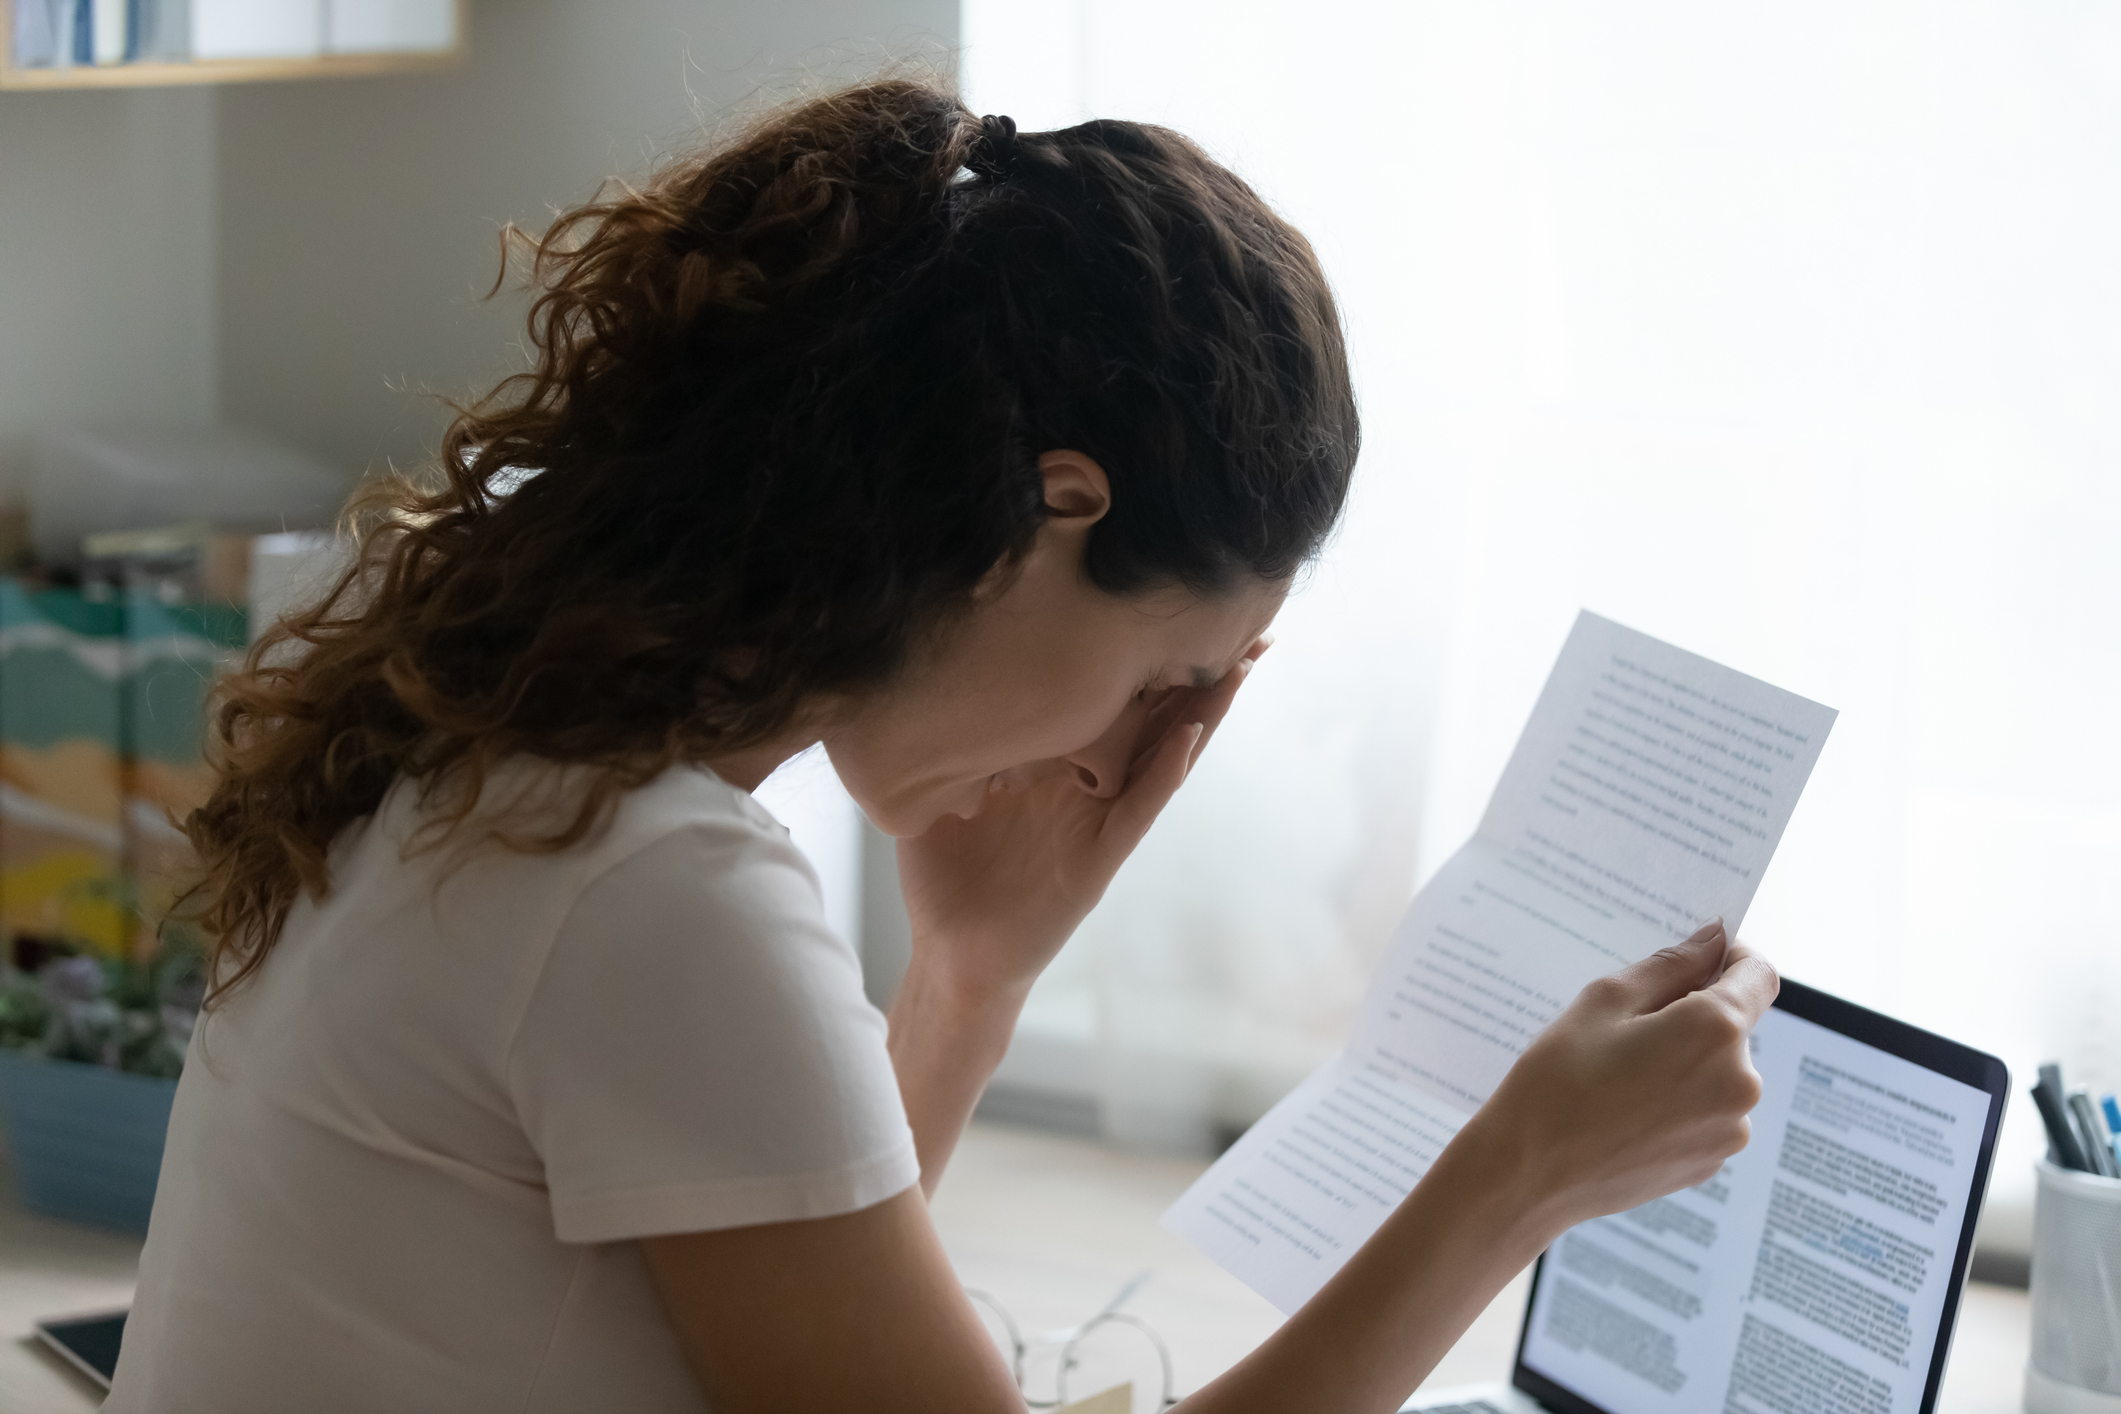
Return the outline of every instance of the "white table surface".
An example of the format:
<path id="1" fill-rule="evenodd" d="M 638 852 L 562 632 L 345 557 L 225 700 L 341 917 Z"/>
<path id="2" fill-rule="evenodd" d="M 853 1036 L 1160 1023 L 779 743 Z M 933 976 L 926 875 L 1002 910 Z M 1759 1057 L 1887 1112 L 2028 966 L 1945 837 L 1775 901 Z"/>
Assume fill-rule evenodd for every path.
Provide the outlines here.
<path id="1" fill-rule="evenodd" d="M 964 1281 L 992 1293 L 1030 1335 L 1074 1324 L 1099 1309 L 1132 1274 L 1146 1268 L 1154 1275 L 1126 1307 L 1154 1327 L 1170 1346 L 1181 1393 L 1196 1388 L 1245 1354 L 1279 1323 L 1272 1307 L 1156 1224 L 1158 1215 L 1202 1169 L 1200 1162 L 1121 1153 L 1084 1140 L 979 1124 L 969 1131 L 935 1204 L 936 1223 Z M 37 1318 L 123 1305 L 131 1294 L 137 1264 L 138 1240 L 33 1217 L 14 1204 L 0 1171 L 0 1414 L 80 1414 L 97 1406 L 100 1392 L 28 1339 Z M 1939 1414 L 2016 1414 L 2028 1339 L 2028 1308 L 2025 1293 L 1976 1284 L 1966 1294 Z M 1440 1365 L 1430 1383 L 1438 1386 L 1504 1378 L 1510 1366 L 1525 1293 L 1521 1276 L 1484 1313 Z M 1097 1388 L 1096 1371 L 1087 1371 L 1072 1395 Z M 1050 1376 L 1052 1362 L 1033 1359 L 1033 1377 Z"/>
<path id="2" fill-rule="evenodd" d="M 130 1300 L 135 1281 L 140 1244 L 137 1238 L 35 1217 L 15 1204 L 7 1170 L 0 1166 L 0 1414 L 75 1414 L 98 1407 L 103 1392 L 33 1341 L 29 1330 L 38 1319 L 123 1306 Z"/>

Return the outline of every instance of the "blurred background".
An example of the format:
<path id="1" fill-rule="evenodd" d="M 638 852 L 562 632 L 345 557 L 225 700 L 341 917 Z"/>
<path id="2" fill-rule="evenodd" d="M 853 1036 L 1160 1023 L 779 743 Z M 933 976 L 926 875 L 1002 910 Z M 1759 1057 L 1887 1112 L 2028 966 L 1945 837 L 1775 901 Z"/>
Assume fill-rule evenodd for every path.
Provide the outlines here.
<path id="1" fill-rule="evenodd" d="M 1279 641 L 1189 786 L 1038 990 L 986 1112 L 1150 1150 L 1211 1153 L 1336 1048 L 1372 964 L 1412 891 L 1469 833 L 1572 619 L 1583 606 L 1839 709 L 1841 716 L 1744 931 L 1791 976 L 2003 1055 L 2019 1077 L 2051 1057 L 2096 1089 L 2121 1082 L 2121 940 L 2107 908 L 2121 871 L 2121 184 L 2121 10 L 2098 2 L 1755 5 L 1099 0 L 472 0 L 431 34 L 409 0 L 410 38 L 337 42 L 328 24 L 245 54 L 260 82 L 122 84 L 125 56 L 14 67 L 0 96 L 0 500 L 14 555 L 88 567 L 25 585 L 102 602 L 205 603 L 212 536 L 316 528 L 361 473 L 426 457 L 457 395 L 514 368 L 521 299 L 487 299 L 503 223 L 530 225 L 698 141 L 731 113 L 900 62 L 958 76 L 970 104 L 1034 130 L 1110 115 L 1176 126 L 1239 171 L 1312 238 L 1342 299 L 1366 427 L 1350 517 L 1277 626 Z M 889 842 L 866 830 L 820 758 L 799 760 L 762 792 L 808 846 L 883 1001 L 905 959 Z M 2026 1251 L 2038 1120 L 2012 1106 L 1982 1242 L 1994 1254 Z M 253 625 L 316 543 L 249 540 L 237 589 Z M 11 741 L 4 827 L 58 828 L 36 794 L 51 743 Z M 176 527 L 178 541 L 102 544 L 124 567 L 99 578 L 83 536 Z M 149 857 L 120 801 L 99 840 L 130 861 Z M 11 931 L 44 939 L 59 915 L 5 905 Z M 201 663 L 243 636 L 196 619 Z M 8 624 L 0 650 L 51 643 Z"/>
<path id="2" fill-rule="evenodd" d="M 1839 709 L 1842 714 L 1743 931 L 1791 976 L 2001 1054 L 2021 1077 L 2049 1057 L 2095 1088 L 2121 1081 L 2121 941 L 2104 910 L 2121 868 L 2121 465 L 2121 88 L 2121 10 L 2094 4 L 1686 5 L 1233 3 L 1215 12 L 1165 0 L 966 1 L 961 58 L 969 102 L 1038 129 L 1105 113 L 1172 124 L 1236 167 L 1312 237 L 1337 287 L 1352 343 L 1366 430 L 1356 500 L 1343 533 L 1282 618 L 1279 641 L 1206 763 L 1042 989 L 1015 1061 L 1026 1081 L 1096 1094 L 1105 1131 L 1138 1142 L 1197 1143 L 1246 1120 L 1330 1047 L 1408 891 L 1469 835 L 1577 607 L 1587 607 Z M 2023 1252 L 2040 1124 L 2024 1104 L 2010 1110 L 1985 1241 Z"/>

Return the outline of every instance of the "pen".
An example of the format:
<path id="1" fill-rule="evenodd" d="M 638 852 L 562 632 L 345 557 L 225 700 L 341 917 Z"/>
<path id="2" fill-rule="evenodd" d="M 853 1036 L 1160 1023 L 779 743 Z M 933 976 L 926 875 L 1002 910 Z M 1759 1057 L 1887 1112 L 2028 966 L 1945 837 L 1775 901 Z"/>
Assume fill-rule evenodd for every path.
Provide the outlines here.
<path id="1" fill-rule="evenodd" d="M 2114 1094 L 2108 1093 L 2103 1098 L 2101 1103 L 2106 1124 L 2109 1131 L 2108 1144 L 2116 1156 L 2117 1164 L 2121 1164 L 2121 1103 Z"/>
<path id="2" fill-rule="evenodd" d="M 2043 1065 L 2040 1069 L 2040 1080 L 2030 1090 L 2047 1130 L 2052 1160 L 2061 1168 L 2084 1172 L 2095 1172 L 2081 1149 L 2060 1087 L 2059 1066 Z"/>
<path id="3" fill-rule="evenodd" d="M 2108 1178 L 2121 1178 L 2121 1164 L 2117 1164 L 2112 1147 L 2105 1137 L 2106 1127 L 2101 1120 L 2087 1091 L 2080 1089 L 2069 1096 L 2069 1107 L 2082 1132 L 2085 1149 L 2093 1171 Z"/>

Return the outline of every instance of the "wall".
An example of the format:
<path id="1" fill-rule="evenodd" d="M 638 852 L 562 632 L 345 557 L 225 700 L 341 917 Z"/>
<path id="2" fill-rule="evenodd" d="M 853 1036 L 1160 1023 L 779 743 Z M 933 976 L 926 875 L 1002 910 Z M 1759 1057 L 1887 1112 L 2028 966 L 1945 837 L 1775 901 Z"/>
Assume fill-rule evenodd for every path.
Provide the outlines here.
<path id="1" fill-rule="evenodd" d="M 798 84 L 856 78 L 890 62 L 953 71 L 957 0 L 474 0 L 467 65 L 449 74 L 227 88 L 219 99 L 219 360 L 223 416 L 277 436 L 355 474 L 388 462 L 417 465 L 431 450 L 448 414 L 429 393 L 464 394 L 508 371 L 524 308 L 520 295 L 483 299 L 497 268 L 497 233 L 508 220 L 539 230 L 557 208 L 587 200 L 606 176 L 641 174 L 661 155 L 683 150 L 731 107 L 748 99 L 794 96 Z M 853 807 L 828 772 L 817 778 L 775 780 L 764 790 L 818 865 L 832 918 L 864 947 L 876 995 L 887 998 L 904 966 L 908 939 L 888 840 L 858 846 Z"/>
<path id="2" fill-rule="evenodd" d="M 1425 874 L 1472 831 L 1574 614 L 1583 605 L 1842 710 L 1744 932 L 1790 976 L 1999 1054 L 2022 1080 L 2047 1058 L 2098 1090 L 2121 1087 L 2121 955 L 2102 920 L 2121 865 L 2121 635 L 2121 477 L 2121 286 L 2111 254 L 2121 239 L 2121 10 L 2081 4 L 1699 6 L 1683 0 L 1483 5 L 1250 0 L 1203 27 L 1188 0 L 967 0 L 963 71 L 970 100 L 1036 129 L 1096 111 L 1173 123 L 1229 161 L 1315 239 L 1348 321 L 1365 433 L 1354 510 L 1314 582 L 1275 625 L 1281 639 L 1156 832 L 1121 877 L 1034 994 L 1009 1064 L 1036 1058 L 1026 1038 L 1070 1038 L 1138 1098 L 1149 1045 L 1256 1072 L 1271 1054 L 1240 1027 L 1305 995 L 1228 944 L 1262 919 L 1283 930 L 1282 958 L 1331 934 L 1292 928 L 1239 892 L 1334 850 L 1348 811 L 1315 807 L 1334 774 L 1295 753 L 1358 735 L 1375 700 L 1394 715 L 1375 739 L 1408 743 L 1433 721 L 1414 773 L 1359 767 L 1416 813 Z M 2021 1090 L 2008 1111 L 1980 1241 L 1990 1252 L 2027 1251 L 2040 1121 Z M 1403 699 L 1356 689 L 1377 666 L 1434 655 Z M 1218 803 L 1249 749 L 1279 768 Z M 1315 691 L 1301 730 L 1244 735 Z"/>
<path id="3" fill-rule="evenodd" d="M 424 392 L 463 393 L 505 372 L 524 306 L 516 295 L 484 302 L 503 222 L 541 227 L 556 207 L 587 199 L 607 174 L 638 174 L 748 98 L 793 96 L 798 84 L 856 77 L 890 63 L 950 72 L 959 21 L 954 0 L 473 0 L 468 63 L 447 74 L 168 90 L 0 94 L 0 507 L 19 496 L 36 430 L 69 421 L 234 421 L 280 437 L 353 475 L 385 461 L 416 464 L 433 445 L 447 412 Z M 834 787 L 799 805 L 847 826 L 848 846 L 826 893 L 846 929 L 876 939 L 881 996 L 904 966 L 906 931 L 886 841 L 862 881 L 850 806 Z"/>
<path id="4" fill-rule="evenodd" d="M 554 207 L 586 200 L 605 175 L 640 172 L 660 154 L 684 148 L 718 112 L 772 81 L 785 92 L 790 71 L 852 76 L 891 56 L 947 60 L 958 29 L 956 0 L 718 0 L 480 0 L 472 6 L 468 65 L 450 74 L 230 88 L 219 98 L 220 363 L 224 413 L 355 471 L 384 461 L 415 462 L 432 446 L 447 414 L 422 392 L 458 393 L 503 371 L 523 310 L 518 298 L 480 301 L 496 270 L 496 234 L 506 220 L 541 228 Z"/>
<path id="5" fill-rule="evenodd" d="M 215 92 L 196 90 L 0 92 L 0 500 L 14 500 L 25 480 L 32 436 L 39 427 L 73 421 L 211 421 L 216 408 L 215 309 Z"/>
<path id="6" fill-rule="evenodd" d="M 36 429 L 65 422 L 238 421 L 269 431 L 355 473 L 381 459 L 417 460 L 444 416 L 421 391 L 458 391 L 501 370 L 521 313 L 517 300 L 479 301 L 494 272 L 495 232 L 506 219 L 541 225 L 553 206 L 586 198 L 605 174 L 634 171 L 694 137 L 719 109 L 794 71 L 851 75 L 889 56 L 947 61 L 958 28 L 955 0 L 613 0 L 477 0 L 467 66 L 449 74 L 186 89 L 0 93 L 0 504 L 19 495 Z"/>

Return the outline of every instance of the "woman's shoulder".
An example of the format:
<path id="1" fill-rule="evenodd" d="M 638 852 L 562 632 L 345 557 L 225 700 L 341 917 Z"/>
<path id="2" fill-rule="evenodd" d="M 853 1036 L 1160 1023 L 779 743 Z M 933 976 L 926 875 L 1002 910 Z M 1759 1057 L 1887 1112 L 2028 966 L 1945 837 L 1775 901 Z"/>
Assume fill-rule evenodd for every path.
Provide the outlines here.
<path id="1" fill-rule="evenodd" d="M 651 856 L 663 864 L 665 872 L 688 876 L 694 888 L 714 877 L 752 876 L 764 872 L 795 872 L 815 891 L 816 885 L 809 861 L 795 845 L 788 830 L 750 794 L 704 767 L 678 764 L 615 799 L 606 824 L 585 841 L 587 876 L 601 876 L 625 862 Z"/>
<path id="2" fill-rule="evenodd" d="M 787 831 L 775 817 L 748 792 L 731 783 L 707 767 L 681 763 L 670 766 L 654 778 L 622 794 L 615 804 L 612 820 L 613 833 L 637 832 L 662 833 L 692 827 L 716 827 L 777 840 L 787 840 Z"/>
<path id="3" fill-rule="evenodd" d="M 808 876 L 809 865 L 774 815 L 743 790 L 703 766 L 676 763 L 640 784 L 596 798 L 596 777 L 582 768 L 516 757 L 486 771 L 470 811 L 460 811 L 448 791 L 401 780 L 373 818 L 341 840 L 333 854 L 334 891 L 379 867 L 400 878 L 477 879 L 484 889 L 578 892 L 627 861 L 648 853 L 697 885 L 714 876 L 788 869 Z"/>

